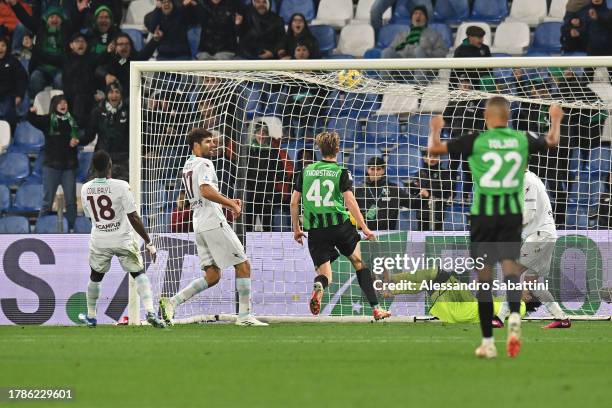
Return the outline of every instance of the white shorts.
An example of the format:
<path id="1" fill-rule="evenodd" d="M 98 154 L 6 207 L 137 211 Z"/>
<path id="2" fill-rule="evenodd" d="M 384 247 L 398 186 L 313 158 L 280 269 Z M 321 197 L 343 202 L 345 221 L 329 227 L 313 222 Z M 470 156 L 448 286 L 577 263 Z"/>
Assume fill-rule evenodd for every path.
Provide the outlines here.
<path id="1" fill-rule="evenodd" d="M 526 238 L 521 247 L 521 251 L 519 263 L 527 268 L 525 274 L 534 275 L 538 277 L 546 277 L 549 273 L 556 240 L 555 236 L 545 232 L 536 232 Z"/>
<path id="2" fill-rule="evenodd" d="M 91 268 L 98 273 L 106 273 L 110 268 L 113 256 L 117 257 L 124 271 L 130 273 L 134 273 L 143 271 L 144 265 L 138 244 L 134 241 L 126 246 L 113 248 L 98 248 L 94 245 L 90 244 L 89 253 L 89 263 Z"/>
<path id="3" fill-rule="evenodd" d="M 209 266 L 213 265 L 222 270 L 241 263 L 248 260 L 243 246 L 233 230 L 225 221 L 220 227 L 211 230 L 196 232 L 196 243 L 198 255 L 200 259 L 200 266 L 202 270 Z"/>

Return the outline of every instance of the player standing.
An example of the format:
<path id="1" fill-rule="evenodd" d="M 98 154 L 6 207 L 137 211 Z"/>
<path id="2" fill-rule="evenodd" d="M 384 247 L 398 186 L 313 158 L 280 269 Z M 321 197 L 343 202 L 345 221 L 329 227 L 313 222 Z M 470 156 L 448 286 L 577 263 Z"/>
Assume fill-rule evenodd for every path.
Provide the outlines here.
<path id="1" fill-rule="evenodd" d="M 144 271 L 144 265 L 138 244 L 132 232 L 132 227 L 144 241 L 154 263 L 156 259 L 156 249 L 151 241 L 137 212 L 133 196 L 127 182 L 111 178 L 112 163 L 108 152 L 100 150 L 93 155 L 92 164 L 95 178 L 82 186 L 81 199 L 85 215 L 92 220 L 92 229 L 89 248 L 90 279 L 87 289 L 87 314 L 79 314 L 79 320 L 90 327 L 97 326 L 96 309 L 97 302 L 101 289 L 101 282 L 105 274 L 110 268 L 113 256 L 117 257 L 123 269 L 135 279 L 137 290 L 145 308 L 147 321 L 154 327 L 164 328 L 165 324 L 155 314 L 150 282 Z"/>
<path id="2" fill-rule="evenodd" d="M 553 216 L 551 203 L 543 183 L 538 176 L 526 170 L 524 180 L 525 202 L 523 210 L 523 220 L 521 256 L 519 261 L 521 274 L 525 273 L 524 282 L 536 282 L 544 280 L 548 275 L 557 237 L 557 233 Z M 529 295 L 543 304 L 555 320 L 544 328 L 570 328 L 572 323 L 548 290 L 530 290 Z M 493 326 L 499 328 L 503 327 L 503 323 L 509 312 L 508 304 L 504 301 L 500 310 L 493 320 Z"/>
<path id="3" fill-rule="evenodd" d="M 251 315 L 251 288 L 250 265 L 242 244 L 228 223 L 222 211 L 223 207 L 230 209 L 236 219 L 241 213 L 241 200 L 230 199 L 219 192 L 217 175 L 212 161 L 208 158 L 215 147 L 214 135 L 209 131 L 201 128 L 194 128 L 188 135 L 188 141 L 192 154 L 186 162 L 182 172 L 183 187 L 193 213 L 193 225 L 200 264 L 204 276 L 195 280 L 171 298 L 160 298 L 160 312 L 166 323 L 170 325 L 176 308 L 195 295 L 217 284 L 220 279 L 222 270 L 234 265 L 236 276 L 236 285 L 239 301 L 239 312 L 236 324 L 244 326 L 268 326 Z"/>
<path id="4" fill-rule="evenodd" d="M 321 301 L 324 291 L 332 281 L 331 263 L 339 257 L 339 252 L 350 260 L 356 271 L 358 282 L 373 310 L 373 316 L 377 320 L 391 316 L 389 312 L 379 307 L 377 298 L 369 268 L 362 262 L 359 244 L 361 237 L 349 219 L 349 211 L 368 240 L 375 240 L 375 235 L 367 226 L 360 211 L 352 190 L 352 178 L 348 170 L 337 163 L 336 157 L 339 152 L 340 138 L 336 132 L 324 132 L 316 136 L 316 142 L 321 152 L 323 159 L 307 166 L 297 177 L 292 195 L 290 204 L 294 238 L 298 243 L 303 244 L 304 233 L 300 225 L 299 213 L 300 201 L 303 205 L 303 215 L 304 231 L 309 231 L 308 242 L 309 252 L 314 263 L 317 275 L 314 280 L 314 288 L 310 302 L 310 309 L 313 315 L 319 315 L 321 308 Z"/>
<path id="5" fill-rule="evenodd" d="M 480 322 L 483 339 L 475 353 L 479 357 L 494 358 L 497 354 L 492 331 L 493 305 L 491 286 L 494 265 L 500 261 L 505 281 L 509 285 L 517 285 L 520 281 L 520 269 L 518 263 L 521 242 L 524 175 L 530 153 L 545 152 L 547 148 L 558 145 L 563 110 L 554 104 L 549 109 L 551 124 L 546 138 L 531 133 L 527 134 L 509 128 L 510 106 L 505 98 L 496 95 L 487 101 L 484 116 L 488 130 L 479 134 L 471 133 L 447 142 L 440 142 L 440 132 L 445 123 L 441 115 L 431 119 L 428 152 L 434 155 L 449 154 L 467 158 L 474 182 L 473 202 L 471 208 L 470 237 L 472 258 L 484 261 L 484 267 L 478 270 L 479 288 L 477 295 Z M 515 288 L 506 291 L 510 311 L 507 344 L 507 354 L 513 358 L 520 352 L 521 318 L 519 313 L 521 290 Z"/>

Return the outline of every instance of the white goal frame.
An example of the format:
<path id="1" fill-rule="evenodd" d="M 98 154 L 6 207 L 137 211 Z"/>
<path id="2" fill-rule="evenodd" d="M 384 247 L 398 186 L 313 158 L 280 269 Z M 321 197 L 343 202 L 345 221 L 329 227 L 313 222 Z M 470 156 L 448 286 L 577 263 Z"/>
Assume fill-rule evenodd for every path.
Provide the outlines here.
<path id="1" fill-rule="evenodd" d="M 508 68 L 562 67 L 566 68 L 581 67 L 612 67 L 612 56 L 603 56 L 599 57 L 517 57 L 473 58 L 389 59 L 321 60 L 301 60 L 247 61 L 243 60 L 229 61 L 150 61 L 130 63 L 130 150 L 129 154 L 130 186 L 134 196 L 137 208 L 141 207 L 141 149 L 142 115 L 140 77 L 144 72 L 182 72 L 205 71 L 301 71 L 318 70 L 335 71 L 352 69 L 359 70 L 394 70 L 449 69 Z M 134 279 L 130 277 L 128 310 L 129 324 L 140 324 L 140 305 Z M 612 96 L 611 99 L 604 101 L 612 106 Z"/>

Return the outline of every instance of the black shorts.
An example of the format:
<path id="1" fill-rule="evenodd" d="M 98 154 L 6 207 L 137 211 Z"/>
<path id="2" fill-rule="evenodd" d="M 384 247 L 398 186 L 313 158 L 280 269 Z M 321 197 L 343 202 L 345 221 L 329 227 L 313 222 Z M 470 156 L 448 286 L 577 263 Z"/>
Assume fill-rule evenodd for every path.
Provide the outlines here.
<path id="1" fill-rule="evenodd" d="M 323 228 L 319 228 L 308 231 L 308 246 L 311 257 L 316 268 L 329 261 L 330 263 L 334 261 L 339 257 L 339 253 L 347 257 L 351 255 L 359 243 L 361 238 L 354 225 L 348 220 L 342 224 Z"/>
<path id="2" fill-rule="evenodd" d="M 511 215 L 479 216 L 471 216 L 470 229 L 471 257 L 475 259 L 479 258 L 483 259 L 484 263 L 490 265 L 505 259 L 518 260 L 520 255 L 522 224 L 522 214 L 513 214 Z"/>

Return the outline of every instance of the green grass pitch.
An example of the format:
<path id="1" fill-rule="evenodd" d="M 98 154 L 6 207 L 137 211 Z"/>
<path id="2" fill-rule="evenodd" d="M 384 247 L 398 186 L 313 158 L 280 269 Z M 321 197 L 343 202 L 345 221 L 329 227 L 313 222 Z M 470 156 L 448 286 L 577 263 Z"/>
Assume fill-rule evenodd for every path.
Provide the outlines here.
<path id="1" fill-rule="evenodd" d="M 488 361 L 475 359 L 473 352 L 479 341 L 479 327 L 475 325 L 449 325 L 437 323 L 397 324 L 276 324 L 267 328 L 243 327 L 221 324 L 179 326 L 159 331 L 149 327 L 0 327 L 0 387 L 71 387 L 75 392 L 73 402 L 0 403 L 0 406 L 71 407 L 345 407 L 544 407 L 608 407 L 611 401 L 612 325 L 608 322 L 576 322 L 570 330 L 542 330 L 539 322 L 524 322 L 524 348 L 517 360 L 505 357 L 505 331 L 496 331 L 499 359 Z"/>

